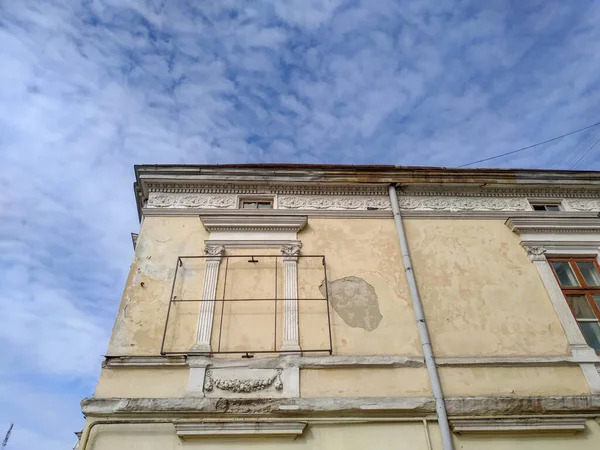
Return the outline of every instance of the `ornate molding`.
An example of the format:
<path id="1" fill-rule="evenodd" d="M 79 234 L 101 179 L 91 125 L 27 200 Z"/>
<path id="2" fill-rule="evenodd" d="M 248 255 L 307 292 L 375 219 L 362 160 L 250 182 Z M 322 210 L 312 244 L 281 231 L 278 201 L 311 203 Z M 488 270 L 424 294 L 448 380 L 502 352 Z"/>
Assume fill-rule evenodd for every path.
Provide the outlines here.
<path id="1" fill-rule="evenodd" d="M 307 222 L 307 216 L 290 216 L 247 214 L 246 215 L 224 216 L 202 216 L 201 221 L 208 232 L 221 231 L 225 231 L 229 232 L 238 231 L 248 232 L 252 231 L 269 232 L 297 232 L 303 229 Z"/>
<path id="2" fill-rule="evenodd" d="M 525 233 L 566 233 L 570 234 L 585 233 L 600 233 L 600 219 L 595 217 L 593 218 L 584 218 L 562 217 L 557 216 L 555 217 L 519 217 L 509 218 L 505 223 L 510 230 L 521 235 Z"/>
<path id="3" fill-rule="evenodd" d="M 553 198 L 557 199 L 566 198 L 596 199 L 600 197 L 600 189 L 541 187 L 498 187 L 491 185 L 484 187 L 461 186 L 456 185 L 435 185 L 431 186 L 421 185 L 404 185 L 399 195 L 410 196 L 434 196 L 467 197 L 479 197 L 502 198 L 510 197 L 521 198 Z"/>
<path id="4" fill-rule="evenodd" d="M 348 184 L 324 185 L 317 182 L 312 182 L 304 184 L 254 184 L 250 183 L 238 184 L 231 184 L 173 183 L 162 183 L 150 182 L 146 185 L 149 193 L 204 194 L 241 194 L 245 195 L 268 194 L 297 195 L 313 195 L 317 194 L 332 195 L 374 195 L 387 196 L 387 185 L 383 184 Z"/>
<path id="5" fill-rule="evenodd" d="M 302 196 L 280 196 L 278 199 L 278 207 L 281 209 L 307 209 L 330 210 L 391 210 L 391 206 L 389 198 L 380 196 L 329 196 L 325 195 L 315 196 Z"/>
<path id="6" fill-rule="evenodd" d="M 530 202 L 525 198 L 479 197 L 469 197 L 463 196 L 459 197 L 439 196 L 433 196 L 429 197 L 425 196 L 399 196 L 399 205 L 401 209 L 406 210 L 435 211 L 450 211 L 454 212 L 459 211 L 531 211 Z"/>
<path id="7" fill-rule="evenodd" d="M 539 246 L 524 246 L 525 250 L 526 250 L 527 254 L 531 261 L 543 261 L 546 259 L 545 254 L 547 250 L 545 247 Z"/>
<path id="8" fill-rule="evenodd" d="M 150 192 L 146 207 L 153 208 L 196 208 L 219 209 L 236 208 L 236 195 L 200 195 L 196 193 L 182 193 L 160 192 Z"/>
<path id="9" fill-rule="evenodd" d="M 590 199 L 566 199 L 562 202 L 566 210 L 575 211 L 600 211 L 600 200 Z"/>
<path id="10" fill-rule="evenodd" d="M 204 387 L 204 392 L 212 392 L 215 387 L 221 390 L 230 391 L 237 393 L 249 393 L 266 389 L 273 385 L 277 391 L 283 390 L 283 382 L 281 378 L 282 369 L 277 369 L 274 375 L 265 379 L 236 379 L 238 378 L 228 379 L 213 377 L 213 373 L 210 369 L 206 371 Z"/>

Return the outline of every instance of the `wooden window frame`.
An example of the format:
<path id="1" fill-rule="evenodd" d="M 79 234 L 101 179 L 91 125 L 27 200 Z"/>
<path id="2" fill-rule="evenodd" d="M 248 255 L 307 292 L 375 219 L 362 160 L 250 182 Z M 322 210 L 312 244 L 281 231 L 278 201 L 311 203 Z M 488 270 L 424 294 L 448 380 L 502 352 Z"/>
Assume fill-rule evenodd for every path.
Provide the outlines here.
<path id="1" fill-rule="evenodd" d="M 578 266 L 577 262 L 592 262 L 600 274 L 600 266 L 596 258 L 592 257 L 548 257 L 547 259 L 552 271 L 572 314 L 578 326 L 581 319 L 578 320 L 567 299 L 567 295 L 584 295 L 596 318 L 596 322 L 600 323 L 600 309 L 593 298 L 594 294 L 600 295 L 600 286 L 588 286 Z M 580 286 L 562 286 L 552 262 L 568 262 L 571 269 L 579 282 Z M 600 354 L 600 350 L 596 350 L 596 354 Z M 583 321 L 593 322 L 593 319 Z"/>

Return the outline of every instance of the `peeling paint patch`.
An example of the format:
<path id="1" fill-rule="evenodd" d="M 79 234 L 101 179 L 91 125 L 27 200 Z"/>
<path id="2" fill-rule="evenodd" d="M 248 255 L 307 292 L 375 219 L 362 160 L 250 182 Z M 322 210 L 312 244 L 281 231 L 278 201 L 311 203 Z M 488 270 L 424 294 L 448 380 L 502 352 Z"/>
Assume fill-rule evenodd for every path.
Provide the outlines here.
<path id="1" fill-rule="evenodd" d="M 328 292 L 331 305 L 336 312 L 348 326 L 355 328 L 362 328 L 368 331 L 372 331 L 377 328 L 383 316 L 381 314 L 379 309 L 378 298 L 374 288 L 362 278 L 352 276 L 348 276 L 328 283 Z M 325 297 L 325 285 L 323 281 L 319 287 L 321 294 Z"/>

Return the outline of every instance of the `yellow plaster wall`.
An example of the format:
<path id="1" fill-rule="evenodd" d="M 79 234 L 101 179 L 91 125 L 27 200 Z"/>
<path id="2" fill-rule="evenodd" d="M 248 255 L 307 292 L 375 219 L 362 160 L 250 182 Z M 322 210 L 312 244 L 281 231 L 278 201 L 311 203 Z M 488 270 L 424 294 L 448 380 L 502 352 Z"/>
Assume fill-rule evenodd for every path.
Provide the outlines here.
<path id="1" fill-rule="evenodd" d="M 335 355 L 366 354 L 399 354 L 419 356 L 421 351 L 414 316 L 410 302 L 406 280 L 402 268 L 400 250 L 393 220 L 389 219 L 329 219 L 309 218 L 308 224 L 298 237 L 302 240 L 302 254 L 325 254 L 327 263 L 328 277 L 329 282 L 350 276 L 361 277 L 374 288 L 378 297 L 379 309 L 383 317 L 377 328 L 371 331 L 348 326 L 336 312 L 331 312 L 333 351 Z"/>
<path id="2" fill-rule="evenodd" d="M 519 243 L 519 238 L 504 225 L 503 221 L 487 220 L 433 220 L 411 219 L 405 221 L 413 263 L 436 356 L 519 355 L 557 355 L 569 353 L 567 340 L 535 267 L 529 260 Z"/>
<path id="3" fill-rule="evenodd" d="M 483 435 L 453 435 L 455 450 L 566 450 L 592 450 L 600 448 L 600 426 L 595 420 L 587 420 L 586 429 L 573 435 L 566 434 L 538 433 L 520 433 L 514 434 L 498 433 Z M 432 450 L 442 450 L 439 428 L 436 422 L 429 422 L 429 428 L 432 446 Z"/>
<path id="4" fill-rule="evenodd" d="M 302 436 L 294 440 L 287 438 L 205 438 L 185 441 L 177 438 L 172 424 L 136 425 L 103 425 L 95 428 L 87 450 L 116 450 L 135 449 L 154 450 L 195 449 L 214 450 L 218 449 L 239 450 L 250 448 L 264 450 L 287 449 L 314 450 L 361 450 L 367 448 L 371 450 L 429 450 L 423 423 L 413 422 L 391 422 L 386 423 L 323 425 L 309 425 Z M 463 450 L 562 450 L 588 450 L 600 448 L 600 425 L 592 420 L 587 420 L 585 431 L 572 435 L 532 434 L 490 434 L 483 436 L 453 435 L 455 448 Z M 439 428 L 435 422 L 429 422 L 428 427 L 431 443 L 431 450 L 442 450 Z"/>
<path id="5" fill-rule="evenodd" d="M 372 424 L 311 425 L 306 428 L 304 434 L 293 441 L 291 438 L 265 437 L 250 438 L 246 437 L 236 438 L 206 438 L 191 440 L 181 440 L 177 438 L 172 425 L 134 426 L 118 426 L 104 427 L 96 436 L 88 449 L 99 450 L 143 449 L 148 450 L 187 449 L 201 449 L 205 450 L 222 449 L 241 450 L 251 448 L 265 450 L 294 449 L 309 450 L 328 450 L 332 449 L 349 450 L 362 450 L 366 448 L 373 450 L 427 450 L 427 443 L 422 423 L 378 423 Z"/>
<path id="6" fill-rule="evenodd" d="M 181 255 L 203 255 L 204 241 L 208 236 L 198 217 L 151 217 L 144 218 L 139 235 L 133 262 L 116 319 L 107 354 L 112 355 L 154 355 L 159 354 L 177 257 Z M 175 337 L 169 336 L 171 340 L 193 339 L 197 322 L 198 304 L 189 304 L 181 308 L 178 327 L 172 327 L 170 333 L 178 333 Z M 188 280 L 188 295 L 198 295 L 197 289 L 201 289 L 201 283 L 193 283 L 194 279 L 202 279 L 201 270 L 194 270 Z"/>
<path id="7" fill-rule="evenodd" d="M 440 375 L 444 396 L 535 396 L 558 395 L 589 395 L 590 391 L 586 380 L 579 366 L 561 367 L 442 367 L 438 369 Z"/>
<path id="8" fill-rule="evenodd" d="M 300 397 L 383 397 L 406 396 L 432 396 L 426 369 L 424 368 L 361 368 L 359 369 L 303 369 L 300 373 Z"/>
<path id="9" fill-rule="evenodd" d="M 188 382 L 189 370 L 186 366 L 181 368 L 142 368 L 126 369 L 122 368 L 116 369 L 103 369 L 100 376 L 94 397 L 99 398 L 124 397 L 141 398 L 153 398 L 184 397 Z"/>

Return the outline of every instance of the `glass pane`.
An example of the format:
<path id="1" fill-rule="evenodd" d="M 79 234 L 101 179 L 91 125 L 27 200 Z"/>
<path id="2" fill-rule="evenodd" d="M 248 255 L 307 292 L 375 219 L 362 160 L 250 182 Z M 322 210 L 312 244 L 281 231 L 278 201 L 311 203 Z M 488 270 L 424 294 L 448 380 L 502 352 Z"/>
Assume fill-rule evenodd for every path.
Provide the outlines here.
<path id="1" fill-rule="evenodd" d="M 568 261 L 552 261 L 552 265 L 557 275 L 562 286 L 579 286 L 579 283 L 574 273 L 570 266 Z"/>
<path id="2" fill-rule="evenodd" d="M 600 351 L 600 325 L 596 322 L 579 322 L 580 327 L 585 338 L 588 344 L 597 351 Z"/>
<path id="3" fill-rule="evenodd" d="M 600 294 L 592 294 L 592 298 L 593 297 L 597 307 L 600 309 Z"/>
<path id="4" fill-rule="evenodd" d="M 578 261 L 577 264 L 582 274 L 587 285 L 592 286 L 600 286 L 600 275 L 593 261 Z"/>
<path id="5" fill-rule="evenodd" d="M 549 211 L 560 211 L 560 209 L 558 205 L 546 205 L 546 210 Z"/>
<path id="6" fill-rule="evenodd" d="M 587 299 L 585 295 L 566 295 L 567 301 L 577 319 L 596 319 L 593 310 L 589 304 Z"/>
<path id="7" fill-rule="evenodd" d="M 538 205 L 534 204 L 533 206 L 532 204 L 533 210 L 538 211 L 544 211 L 546 210 L 544 205 Z"/>
<path id="8" fill-rule="evenodd" d="M 256 202 L 243 202 L 243 208 L 246 209 L 256 209 L 257 207 L 257 206 Z"/>
<path id="9" fill-rule="evenodd" d="M 261 209 L 267 209 L 271 208 L 271 203 L 269 202 L 259 202 L 258 204 L 258 208 Z"/>

